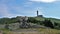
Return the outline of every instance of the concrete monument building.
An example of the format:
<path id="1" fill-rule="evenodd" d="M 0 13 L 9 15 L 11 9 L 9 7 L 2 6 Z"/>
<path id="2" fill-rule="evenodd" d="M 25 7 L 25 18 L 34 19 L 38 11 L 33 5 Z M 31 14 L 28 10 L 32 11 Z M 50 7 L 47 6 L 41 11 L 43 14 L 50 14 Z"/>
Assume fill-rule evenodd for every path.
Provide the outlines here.
<path id="1" fill-rule="evenodd" d="M 39 15 L 39 11 L 37 9 L 37 17 L 43 17 L 43 15 Z"/>

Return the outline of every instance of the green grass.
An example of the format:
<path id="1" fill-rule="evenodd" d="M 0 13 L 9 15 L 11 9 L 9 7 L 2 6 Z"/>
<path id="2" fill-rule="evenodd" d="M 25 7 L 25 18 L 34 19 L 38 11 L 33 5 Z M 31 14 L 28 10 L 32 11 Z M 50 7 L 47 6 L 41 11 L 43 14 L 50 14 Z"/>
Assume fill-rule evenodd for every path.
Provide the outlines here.
<path id="1" fill-rule="evenodd" d="M 2 31 L 6 34 L 60 34 L 60 30 L 52 29 L 40 28 L 33 28 L 32 29 L 36 29 L 38 31 L 36 32 L 17 32 L 7 31 L 6 29 Z M 28 28 L 30 29 L 32 28 L 30 28 Z M 27 30 L 27 29 L 26 28 L 26 30 Z"/>
<path id="2" fill-rule="evenodd" d="M 48 19 L 52 21 L 53 22 L 60 23 L 60 19 L 53 18 L 49 18 L 41 17 L 35 17 L 36 20 L 43 21 L 46 19 Z"/>

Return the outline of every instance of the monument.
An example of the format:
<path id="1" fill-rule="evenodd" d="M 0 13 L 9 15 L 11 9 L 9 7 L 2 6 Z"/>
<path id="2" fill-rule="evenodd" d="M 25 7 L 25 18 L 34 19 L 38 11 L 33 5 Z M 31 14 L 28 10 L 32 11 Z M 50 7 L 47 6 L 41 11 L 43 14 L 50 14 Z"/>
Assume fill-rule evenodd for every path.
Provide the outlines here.
<path id="1" fill-rule="evenodd" d="M 39 11 L 37 9 L 37 17 L 43 17 L 43 15 L 39 15 Z"/>
<path id="2" fill-rule="evenodd" d="M 37 11 L 37 18 L 38 16 L 38 9 Z"/>

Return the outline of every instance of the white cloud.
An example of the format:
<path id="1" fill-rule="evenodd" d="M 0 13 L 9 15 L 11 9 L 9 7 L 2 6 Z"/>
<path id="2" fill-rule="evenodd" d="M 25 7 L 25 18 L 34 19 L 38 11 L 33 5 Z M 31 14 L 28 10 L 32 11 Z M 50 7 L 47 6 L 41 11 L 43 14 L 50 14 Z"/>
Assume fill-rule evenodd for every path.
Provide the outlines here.
<path id="1" fill-rule="evenodd" d="M 49 3 L 57 1 L 58 0 L 29 0 L 31 1 L 38 2 L 42 2 Z"/>
<path id="2" fill-rule="evenodd" d="M 9 16 L 10 15 L 8 11 L 8 7 L 4 4 L 0 4 L 0 15 L 5 16 Z"/>
<path id="3" fill-rule="evenodd" d="M 19 12 L 20 8 L 16 6 L 10 6 L 10 7 L 5 3 L 8 3 L 10 1 L 16 1 L 14 0 L 1 0 L 0 3 L 0 16 L 3 17 L 10 17 L 19 16 L 19 14 L 14 14 L 10 13 L 10 10 L 13 9 L 18 10 Z M 23 16 L 22 14 L 21 16 Z M 13 8 L 10 8 L 11 7 Z"/>
<path id="4" fill-rule="evenodd" d="M 23 4 L 25 5 L 23 6 L 28 7 L 30 6 L 34 3 L 30 2 L 27 2 Z"/>
<path id="5" fill-rule="evenodd" d="M 24 16 L 22 14 L 18 14 L 10 13 L 10 11 L 11 9 L 16 11 L 19 12 L 20 12 L 20 9 L 22 8 L 15 6 L 11 6 L 11 8 L 9 7 L 5 4 L 1 4 L 0 7 L 0 15 L 2 15 L 2 17 L 11 17 L 9 18 L 19 16 Z"/>
<path id="6" fill-rule="evenodd" d="M 51 18 L 53 18 L 60 19 L 60 17 L 54 16 L 50 16 L 44 15 L 44 17 Z"/>
<path id="7" fill-rule="evenodd" d="M 4 17 L 5 15 L 5 17 L 9 17 L 13 14 L 10 14 L 9 9 L 9 8 L 6 3 L 10 0 L 0 0 L 0 15 Z"/>

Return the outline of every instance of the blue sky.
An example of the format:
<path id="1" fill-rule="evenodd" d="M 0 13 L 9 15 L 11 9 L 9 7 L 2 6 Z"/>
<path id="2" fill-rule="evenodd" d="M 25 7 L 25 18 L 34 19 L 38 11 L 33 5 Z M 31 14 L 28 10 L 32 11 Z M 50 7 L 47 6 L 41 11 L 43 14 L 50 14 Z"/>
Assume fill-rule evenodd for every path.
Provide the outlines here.
<path id="1" fill-rule="evenodd" d="M 60 1 L 58 0 L 0 0 L 0 17 L 9 17 L 22 16 L 36 16 L 36 11 L 38 10 L 39 11 L 39 15 L 43 15 L 43 16 L 47 17 L 60 18 Z"/>

